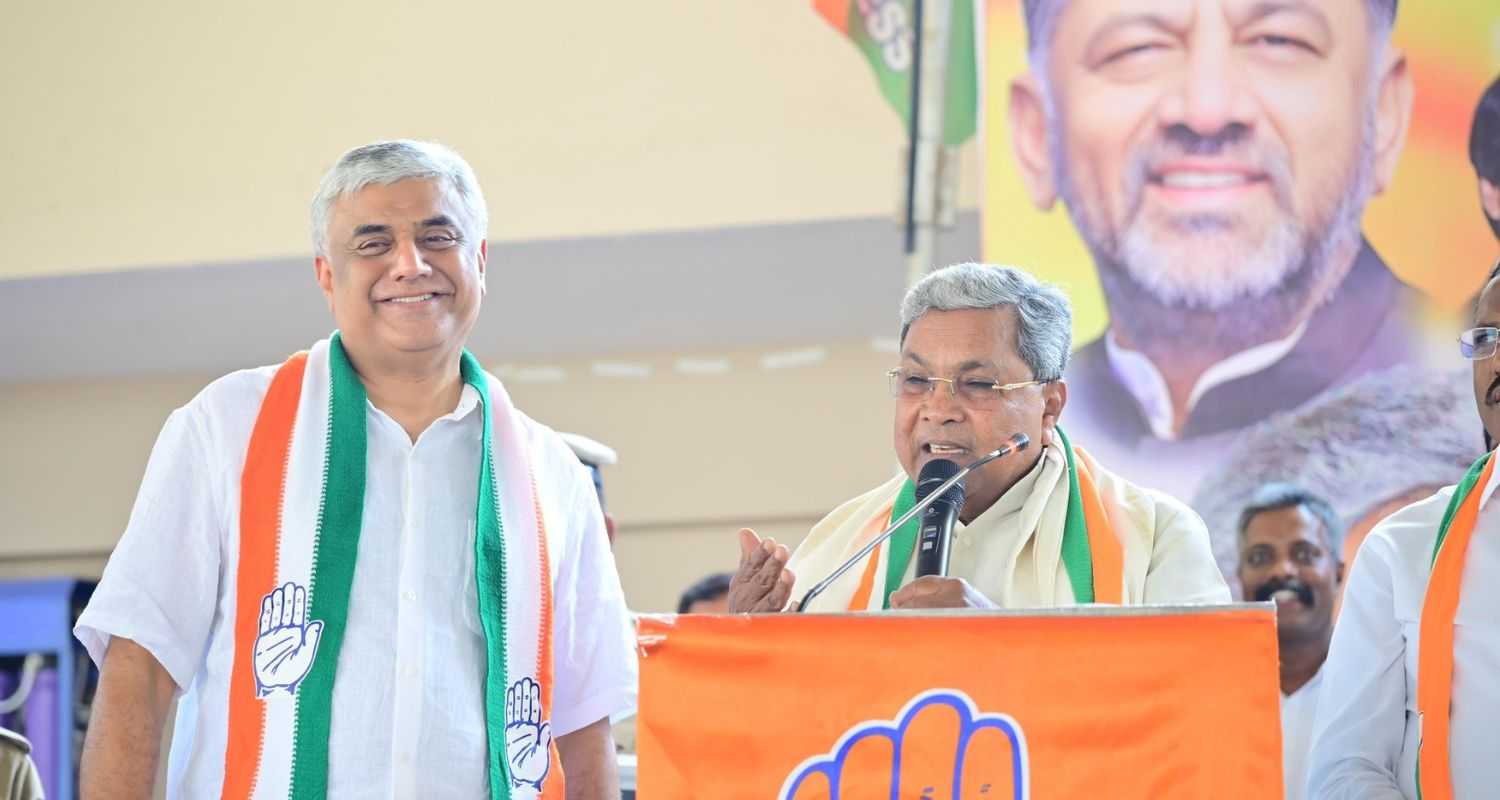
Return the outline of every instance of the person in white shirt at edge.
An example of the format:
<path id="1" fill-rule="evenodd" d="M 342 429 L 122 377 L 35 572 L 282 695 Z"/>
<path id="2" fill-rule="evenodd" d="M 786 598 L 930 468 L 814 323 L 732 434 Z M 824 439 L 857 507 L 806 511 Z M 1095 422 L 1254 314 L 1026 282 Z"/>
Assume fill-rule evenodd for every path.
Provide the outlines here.
<path id="1" fill-rule="evenodd" d="M 1001 447 L 1018 431 L 1029 437 L 1031 446 L 971 472 L 955 529 L 950 575 L 915 578 L 916 559 L 907 560 L 916 544 L 894 537 L 831 585 L 811 606 L 816 611 L 877 610 L 888 608 L 1041 608 L 1088 604 L 1228 603 L 1231 595 L 1211 553 L 1208 533 L 1199 517 L 1182 502 L 1113 475 L 1063 434 L 1059 422 L 1068 397 L 1064 375 L 1071 337 L 1071 307 L 1063 292 L 1018 268 L 969 263 L 934 271 L 908 291 L 901 304 L 901 365 L 888 373 L 894 401 L 894 450 L 901 467 L 890 481 L 838 507 L 815 526 L 794 553 L 746 528 L 739 533 L 740 561 L 729 591 L 730 612 L 780 611 L 867 543 L 913 499 L 912 484 L 929 461 L 944 457 L 964 466 Z M 1103 512 L 1090 521 L 1082 510 L 1090 506 Z"/>
<path id="2" fill-rule="evenodd" d="M 1343 575 L 1341 522 L 1328 501 L 1296 486 L 1280 483 L 1263 486 L 1240 513 L 1238 530 L 1240 544 L 1237 574 L 1245 601 L 1276 602 L 1280 668 L 1283 771 L 1286 800 L 1302 800 L 1306 784 L 1306 759 L 1323 667 L 1333 629 L 1333 613 Z"/>
<path id="3" fill-rule="evenodd" d="M 166 771 L 169 798 L 321 797 L 618 798 L 609 716 L 635 705 L 636 663 L 626 609 L 591 480 L 558 435 L 514 409 L 502 386 L 464 349 L 485 295 L 487 210 L 473 171 L 456 152 L 432 143 L 392 140 L 347 151 L 324 178 L 312 205 L 315 274 L 339 331 L 281 365 L 237 372 L 215 381 L 167 420 L 153 451 L 127 527 L 75 632 L 102 671 L 82 759 L 82 798 L 150 798 L 165 718 L 174 696 L 180 697 Z"/>
<path id="4" fill-rule="evenodd" d="M 1308 797 L 1324 800 L 1379 800 L 1383 798 L 1472 799 L 1494 797 L 1500 789 L 1500 760 L 1496 760 L 1495 720 L 1500 719 L 1500 615 L 1500 507 L 1493 502 L 1496 486 L 1493 452 L 1481 458 L 1461 482 L 1397 512 L 1371 531 L 1353 562 L 1328 657 L 1314 726 L 1309 768 Z M 1495 356 L 1500 333 L 1500 268 L 1498 264 L 1478 297 L 1474 327 L 1460 336 L 1460 353 L 1472 360 L 1474 393 L 1488 446 L 1500 430 L 1500 359 Z"/>

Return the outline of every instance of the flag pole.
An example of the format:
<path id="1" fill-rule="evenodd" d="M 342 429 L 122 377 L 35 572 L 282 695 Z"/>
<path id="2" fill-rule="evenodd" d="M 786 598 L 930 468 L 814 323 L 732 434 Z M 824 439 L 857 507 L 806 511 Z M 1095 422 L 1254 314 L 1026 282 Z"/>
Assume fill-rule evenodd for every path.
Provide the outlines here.
<path id="1" fill-rule="evenodd" d="M 938 166 L 942 147 L 952 0 L 914 0 L 914 31 L 906 195 L 905 248 L 907 259 L 907 286 L 915 285 L 933 266 L 935 235 L 937 222 Z"/>
<path id="2" fill-rule="evenodd" d="M 924 0 L 913 0 L 914 21 L 913 26 L 913 57 L 909 82 L 908 137 L 904 208 L 904 253 L 910 256 L 916 251 L 916 224 L 917 214 L 915 200 L 917 189 L 916 181 L 920 135 L 920 109 L 922 94 L 922 84 L 924 5 Z"/>

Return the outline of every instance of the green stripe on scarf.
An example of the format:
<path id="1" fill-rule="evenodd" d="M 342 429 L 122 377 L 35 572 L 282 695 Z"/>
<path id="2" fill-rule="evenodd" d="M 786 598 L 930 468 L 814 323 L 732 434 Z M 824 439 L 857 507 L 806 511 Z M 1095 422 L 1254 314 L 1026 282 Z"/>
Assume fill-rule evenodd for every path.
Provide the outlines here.
<path id="1" fill-rule="evenodd" d="M 307 617 L 324 621 L 323 637 L 314 665 L 298 689 L 290 796 L 298 800 L 326 797 L 333 693 L 337 664 L 348 617 L 348 605 L 358 551 L 364 505 L 367 440 L 366 391 L 348 359 L 337 332 L 329 343 L 330 405 L 322 488 L 309 589 Z M 486 376 L 475 358 L 465 350 L 461 363 L 462 379 L 478 391 L 483 409 L 483 439 L 476 514 L 476 579 L 480 617 L 485 634 L 487 666 L 485 700 L 492 800 L 509 800 L 510 781 L 505 754 L 505 697 L 507 685 L 505 649 L 505 562 L 492 448 L 492 411 Z"/>
<path id="2" fill-rule="evenodd" d="M 366 461 L 366 391 L 348 360 L 338 333 L 334 333 L 329 350 L 331 377 L 329 424 L 323 476 L 323 486 L 313 550 L 311 579 L 308 587 L 307 618 L 324 621 L 323 635 L 314 665 L 298 689 L 290 796 L 294 798 L 324 798 L 327 793 L 328 753 L 336 666 L 347 622 L 349 598 L 356 560 L 364 505 Z"/>
<path id="3" fill-rule="evenodd" d="M 1459 509 L 1474 487 L 1492 455 L 1486 454 L 1475 462 L 1469 469 L 1457 487 L 1446 509 L 1438 531 L 1429 565 L 1429 571 L 1434 566 L 1453 519 Z"/>
<path id="4" fill-rule="evenodd" d="M 1061 547 L 1061 557 L 1072 586 L 1075 602 L 1079 604 L 1093 603 L 1095 599 L 1092 559 L 1074 453 L 1070 442 L 1059 425 L 1054 427 L 1067 461 L 1068 501 Z"/>
<path id="5" fill-rule="evenodd" d="M 510 777 L 506 756 L 505 701 L 508 684 L 506 656 L 506 617 L 505 553 L 492 446 L 493 415 L 487 380 L 477 360 L 466 350 L 461 357 L 462 379 L 477 390 L 481 399 L 483 422 L 483 454 L 481 462 L 476 515 L 475 564 L 479 614 L 485 636 L 486 649 L 485 712 L 487 732 L 491 800 L 507 800 L 510 796 Z"/>
<path id="6" fill-rule="evenodd" d="M 1072 447 L 1059 425 L 1054 428 L 1066 458 L 1069 485 L 1068 502 L 1061 549 L 1063 563 L 1071 583 L 1076 603 L 1094 603 L 1093 570 L 1079 483 L 1077 478 Z M 891 537 L 882 608 L 890 609 L 890 596 L 900 587 L 915 549 L 920 520 L 920 515 L 910 520 Z M 897 519 L 915 505 L 915 485 L 909 477 L 904 483 L 893 506 L 890 519 Z"/>
<path id="7" fill-rule="evenodd" d="M 890 609 L 890 597 L 901 584 L 914 551 L 920 525 L 920 515 L 908 520 L 890 539 L 887 569 L 882 609 Z M 906 513 L 915 505 L 915 485 L 909 477 L 904 483 L 895 502 L 889 519 L 894 520 Z"/>

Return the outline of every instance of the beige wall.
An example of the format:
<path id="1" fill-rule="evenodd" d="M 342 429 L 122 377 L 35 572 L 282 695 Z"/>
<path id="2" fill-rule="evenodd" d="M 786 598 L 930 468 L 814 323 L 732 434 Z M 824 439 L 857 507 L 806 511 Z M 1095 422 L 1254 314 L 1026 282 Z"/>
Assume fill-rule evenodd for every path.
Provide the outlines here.
<path id="1" fill-rule="evenodd" d="M 567 377 L 558 383 L 523 381 L 528 366 L 487 359 L 506 379 L 518 405 L 548 425 L 592 436 L 618 449 L 621 463 L 605 470 L 606 494 L 619 526 L 616 557 L 629 602 L 640 611 L 670 611 L 681 588 L 709 571 L 732 568 L 736 555 L 734 533 L 742 524 L 794 543 L 826 510 L 885 479 L 896 468 L 890 442 L 890 405 L 882 373 L 895 358 L 862 341 L 828 345 L 826 362 L 774 371 L 760 366 L 765 350 L 725 354 L 680 353 L 612 360 L 650 367 L 652 376 L 643 380 L 596 376 L 589 361 L 558 363 Z M 167 379 L 0 387 L 0 437 L 12 455 L 0 460 L 0 505 L 7 521 L 0 531 L 0 578 L 72 572 L 96 574 L 125 524 L 152 441 L 169 411 L 190 399 L 211 375 Z M 688 375 L 674 370 L 674 358 L 686 355 L 727 357 L 731 371 L 720 375 Z"/>
<path id="2" fill-rule="evenodd" d="M 152 266 L 244 261 L 308 253 L 305 207 L 320 174 L 346 148 L 378 138 L 413 137 L 445 140 L 471 159 L 491 200 L 494 239 L 519 240 L 885 214 L 895 208 L 903 132 L 859 53 L 818 17 L 806 1 L 586 3 L 465 0 L 227 4 L 156 0 L 145 3 L 11 3 L 0 26 L 0 152 L 6 152 L 6 192 L 0 193 L 0 235 L 7 243 L 0 279 Z M 960 205 L 975 206 L 978 170 L 973 146 L 966 149 Z"/>
<path id="3" fill-rule="evenodd" d="M 0 264 L 0 292 L 7 279 L 296 256 L 308 252 L 305 207 L 319 175 L 343 148 L 376 138 L 411 136 L 448 141 L 471 159 L 490 198 L 494 240 L 529 240 L 890 214 L 895 204 L 904 134 L 860 54 L 799 0 L 764 2 L 531 3 L 503 2 L 264 3 L 243 8 L 163 0 L 144 4 L 15 5 L 0 28 L 1 150 L 9 154 L 0 201 L 0 234 L 10 245 Z M 743 523 L 792 539 L 835 503 L 878 481 L 893 468 L 881 372 L 893 359 L 860 341 L 833 345 L 827 363 L 805 369 L 763 371 L 758 352 L 734 353 L 728 375 L 688 376 L 672 370 L 673 352 L 645 357 L 656 372 L 646 383 L 593 376 L 586 361 L 571 362 L 562 384 L 511 382 L 519 402 L 544 422 L 602 439 L 620 450 L 622 463 L 605 474 L 612 508 L 619 521 L 618 561 L 631 603 L 642 610 L 668 609 L 682 585 L 734 559 L 733 533 Z M 212 374 L 41 385 L 0 385 L 0 511 L 0 576 L 97 572 L 127 517 L 151 443 L 169 410 L 189 400 Z M 970 146 L 960 172 L 960 206 L 974 207 L 979 170 Z"/>

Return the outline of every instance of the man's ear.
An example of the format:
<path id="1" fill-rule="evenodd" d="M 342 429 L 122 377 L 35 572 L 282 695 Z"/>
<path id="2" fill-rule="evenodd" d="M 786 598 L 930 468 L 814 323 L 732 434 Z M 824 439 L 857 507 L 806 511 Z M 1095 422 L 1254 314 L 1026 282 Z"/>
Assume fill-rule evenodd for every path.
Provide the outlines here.
<path id="1" fill-rule="evenodd" d="M 1045 98 L 1042 88 L 1033 75 L 1027 73 L 1011 82 L 1008 114 L 1014 154 L 1023 180 L 1035 206 L 1042 211 L 1050 211 L 1056 202 L 1058 194 L 1054 176 Z"/>
<path id="2" fill-rule="evenodd" d="M 477 266 L 481 296 L 485 295 L 487 288 L 486 277 L 487 255 L 487 241 L 481 241 L 478 248 L 477 257 Z"/>
<path id="3" fill-rule="evenodd" d="M 1067 387 L 1064 380 L 1058 379 L 1042 386 L 1044 404 L 1042 420 L 1042 439 L 1041 446 L 1049 446 L 1053 444 L 1055 439 L 1055 429 L 1067 399 Z"/>
<path id="4" fill-rule="evenodd" d="M 1383 192 L 1393 180 L 1396 168 L 1405 146 L 1412 116 L 1414 89 L 1405 54 L 1392 49 L 1386 57 L 1387 61 L 1381 73 L 1376 99 L 1374 165 L 1375 193 Z"/>
<path id="5" fill-rule="evenodd" d="M 315 278 L 324 295 L 329 311 L 333 312 L 333 293 L 334 289 L 333 278 L 333 269 L 331 264 L 324 256 L 317 256 L 315 260 Z"/>

